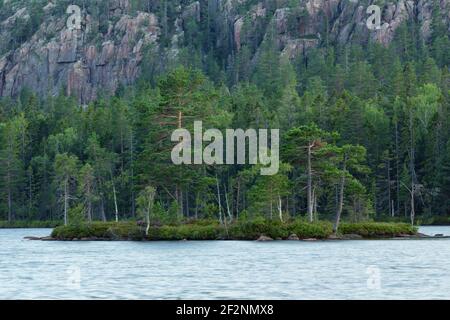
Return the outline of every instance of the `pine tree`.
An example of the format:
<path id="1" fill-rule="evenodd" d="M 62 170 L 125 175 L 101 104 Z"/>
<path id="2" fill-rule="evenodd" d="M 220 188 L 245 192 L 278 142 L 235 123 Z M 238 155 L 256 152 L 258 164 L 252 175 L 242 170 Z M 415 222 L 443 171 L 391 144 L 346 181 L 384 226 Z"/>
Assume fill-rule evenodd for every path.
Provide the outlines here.
<path id="1" fill-rule="evenodd" d="M 95 203 L 98 201 L 98 196 L 96 195 L 96 191 L 94 170 L 90 164 L 85 164 L 80 170 L 79 179 L 78 177 L 79 185 L 79 191 L 83 204 L 83 209 L 86 217 L 89 222 L 92 222 L 93 218 L 93 211 Z"/>
<path id="2" fill-rule="evenodd" d="M 0 185 L 2 197 L 6 204 L 7 219 L 10 223 L 15 217 L 16 210 L 19 205 L 15 198 L 19 196 L 24 176 L 24 164 L 21 155 L 21 133 L 24 127 L 26 127 L 26 120 L 20 116 L 10 120 L 9 122 L 0 124 L 1 141 L 0 158 L 0 169 L 1 183 Z"/>
<path id="3" fill-rule="evenodd" d="M 69 221 L 69 217 L 70 203 L 74 198 L 74 184 L 76 183 L 78 160 L 76 156 L 65 154 L 58 154 L 55 159 L 54 169 L 55 171 L 55 182 L 57 186 L 60 197 L 60 202 L 62 202 L 63 209 L 64 225 L 68 225 Z"/>

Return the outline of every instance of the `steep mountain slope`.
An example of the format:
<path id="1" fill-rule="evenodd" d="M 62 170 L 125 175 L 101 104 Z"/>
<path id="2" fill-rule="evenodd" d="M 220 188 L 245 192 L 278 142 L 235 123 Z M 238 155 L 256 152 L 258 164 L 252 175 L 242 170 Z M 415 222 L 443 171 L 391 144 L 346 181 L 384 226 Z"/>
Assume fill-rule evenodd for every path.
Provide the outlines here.
<path id="1" fill-rule="evenodd" d="M 275 40 L 280 53 L 293 58 L 313 47 L 329 44 L 365 43 L 376 41 L 386 45 L 392 40 L 395 32 L 404 21 L 411 20 L 419 26 L 419 34 L 425 41 L 429 38 L 434 6 L 438 6 L 447 29 L 450 21 L 449 0 L 389 1 L 376 1 L 382 8 L 382 20 L 385 25 L 379 30 L 370 31 L 365 24 L 369 16 L 366 11 L 372 1 L 340 0 L 262 1 L 244 0 L 176 1 L 138 1 L 124 0 L 102 1 L 52 1 L 2 0 L 0 4 L 0 96 L 17 96 L 24 87 L 42 96 L 55 95 L 63 89 L 67 94 L 76 96 L 80 103 L 85 104 L 102 94 L 109 94 L 122 85 L 132 84 L 141 74 L 143 61 L 152 59 L 154 68 L 145 72 L 153 72 L 176 62 L 184 47 L 195 47 L 201 54 L 200 61 L 205 62 L 206 52 L 214 52 L 214 60 L 225 70 L 244 46 L 249 51 L 251 62 L 257 59 L 259 50 L 264 40 L 270 37 Z M 70 4 L 79 5 L 82 10 L 80 30 L 69 30 L 66 24 L 70 14 L 65 12 Z"/>

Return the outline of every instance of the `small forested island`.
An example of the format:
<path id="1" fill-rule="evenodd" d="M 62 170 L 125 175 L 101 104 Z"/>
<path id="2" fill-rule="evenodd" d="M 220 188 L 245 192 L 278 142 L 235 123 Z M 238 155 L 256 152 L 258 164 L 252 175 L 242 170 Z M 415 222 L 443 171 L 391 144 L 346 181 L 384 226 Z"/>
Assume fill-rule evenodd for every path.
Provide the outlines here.
<path id="1" fill-rule="evenodd" d="M 198 240 L 256 240 L 260 241 L 281 240 L 351 240 L 397 238 L 424 238 L 425 236 L 417 233 L 417 229 L 408 224 L 396 223 L 378 223 L 374 222 L 356 223 L 341 223 L 339 234 L 333 231 L 333 225 L 328 222 L 318 222 L 310 223 L 301 219 L 293 220 L 288 222 L 272 221 L 261 218 L 245 221 L 234 222 L 229 224 L 222 224 L 218 221 L 210 220 L 198 220 L 178 224 L 162 225 L 152 225 L 148 227 L 143 223 L 129 222 L 95 222 L 56 227 L 49 237 L 39 238 L 28 237 L 32 240 L 97 241 L 124 240 L 143 241 Z"/>

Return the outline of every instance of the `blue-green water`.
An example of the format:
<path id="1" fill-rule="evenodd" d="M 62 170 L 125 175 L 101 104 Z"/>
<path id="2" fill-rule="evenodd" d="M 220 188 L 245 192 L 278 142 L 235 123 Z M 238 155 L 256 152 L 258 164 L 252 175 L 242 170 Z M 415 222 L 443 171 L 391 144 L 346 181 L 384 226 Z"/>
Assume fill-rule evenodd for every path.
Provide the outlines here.
<path id="1" fill-rule="evenodd" d="M 450 240 L 321 241 L 315 242 L 292 241 L 258 242 L 213 241 L 195 242 L 47 242 L 23 240 L 24 236 L 45 236 L 51 232 L 47 229 L 2 229 L 0 233 L 0 299 L 450 299 Z M 444 233 L 450 236 L 450 227 L 424 227 L 421 231 L 428 234 Z"/>

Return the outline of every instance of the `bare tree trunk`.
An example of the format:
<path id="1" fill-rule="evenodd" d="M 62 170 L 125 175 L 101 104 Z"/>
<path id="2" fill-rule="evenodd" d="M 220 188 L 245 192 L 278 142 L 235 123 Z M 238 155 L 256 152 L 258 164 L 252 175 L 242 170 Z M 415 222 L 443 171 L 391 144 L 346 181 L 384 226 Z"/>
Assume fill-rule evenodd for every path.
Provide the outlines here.
<path id="1" fill-rule="evenodd" d="M 69 199 L 68 192 L 68 183 L 67 178 L 64 182 L 64 225 L 67 226 L 68 222 L 68 197 Z"/>
<path id="2" fill-rule="evenodd" d="M 101 217 L 103 222 L 105 222 L 107 221 L 105 211 L 104 194 L 102 190 L 102 182 L 101 180 L 99 181 L 100 185 L 100 199 L 101 197 L 100 205 Z"/>
<path id="3" fill-rule="evenodd" d="M 88 200 L 87 208 L 88 210 L 88 221 L 91 222 L 92 222 L 92 204 L 91 200 Z"/>
<path id="4" fill-rule="evenodd" d="M 391 208 L 390 203 L 391 205 L 391 177 L 390 172 L 391 170 L 390 165 L 390 161 L 391 160 L 387 159 L 387 170 L 388 186 L 387 184 L 388 190 L 388 206 L 389 214 L 392 218 L 393 217 L 395 216 L 395 212 L 390 210 Z"/>
<path id="5" fill-rule="evenodd" d="M 8 172 L 7 177 L 7 192 L 8 210 L 8 222 L 11 223 L 12 221 L 12 194 L 11 185 L 12 181 L 11 174 L 10 169 L 11 171 L 11 165 L 9 157 L 8 156 L 8 161 L 7 168 Z"/>
<path id="6" fill-rule="evenodd" d="M 9 185 L 8 188 L 8 222 L 11 223 L 12 221 L 12 198 L 11 189 Z"/>
<path id="7" fill-rule="evenodd" d="M 28 183 L 29 187 L 28 202 L 28 217 L 31 218 L 32 208 L 33 193 L 32 192 L 32 182 L 33 184 L 32 178 L 32 174 L 31 167 L 28 171 L 28 177 L 29 179 Z"/>
<path id="8" fill-rule="evenodd" d="M 130 159 L 131 179 L 131 211 L 132 217 L 135 217 L 135 208 L 136 210 L 135 201 L 135 195 L 134 176 L 134 145 L 133 134 L 133 130 L 131 130 L 130 139 Z"/>
<path id="9" fill-rule="evenodd" d="M 178 184 L 175 185 L 175 190 L 174 194 L 175 196 L 175 200 L 178 206 L 178 215 L 179 213 L 179 195 L 178 188 Z"/>
<path id="10" fill-rule="evenodd" d="M 185 194 L 185 200 L 186 198 L 185 202 L 186 216 L 188 219 L 190 216 L 190 211 L 189 194 L 189 189 L 188 189 Z"/>
<path id="11" fill-rule="evenodd" d="M 124 169 L 124 137 L 123 128 L 121 124 L 120 126 L 120 162 L 121 160 L 120 169 L 121 173 L 123 173 Z"/>
<path id="12" fill-rule="evenodd" d="M 411 225 L 414 226 L 415 218 L 415 194 L 414 196 L 415 191 L 414 188 L 415 188 L 413 183 L 412 182 L 411 191 L 411 211 L 410 215 Z"/>
<path id="13" fill-rule="evenodd" d="M 404 208 L 404 212 L 405 220 L 408 216 L 407 207 L 407 203 L 405 200 Z"/>
<path id="14" fill-rule="evenodd" d="M 181 189 L 177 183 L 175 191 L 175 195 L 176 201 L 178 205 L 178 213 L 180 217 L 183 217 L 184 215 L 184 210 L 183 197 L 183 193 Z"/>
<path id="15" fill-rule="evenodd" d="M 200 195 L 198 191 L 195 196 L 195 218 L 197 221 L 198 217 L 199 203 L 199 199 Z"/>
<path id="16" fill-rule="evenodd" d="M 146 225 L 147 223 L 146 227 L 145 234 L 147 237 L 150 229 L 150 223 L 149 212 L 147 215 L 147 220 Z"/>
<path id="17" fill-rule="evenodd" d="M 228 193 L 226 187 L 226 185 L 224 185 L 225 194 L 225 198 L 227 210 L 227 213 L 230 220 L 231 221 L 233 220 L 233 216 L 230 209 L 228 197 Z"/>
<path id="18" fill-rule="evenodd" d="M 221 198 L 220 194 L 220 190 L 219 181 L 217 175 L 216 176 L 217 193 L 217 198 L 219 209 L 219 220 L 221 224 L 223 223 L 222 214 Z"/>
<path id="19" fill-rule="evenodd" d="M 392 215 L 394 218 L 395 214 L 395 207 L 394 200 L 391 201 L 392 204 L 391 205 Z"/>
<path id="20" fill-rule="evenodd" d="M 307 191 L 307 207 L 308 217 L 310 222 L 313 222 L 313 216 L 312 195 L 312 163 L 311 165 L 312 157 L 312 150 L 313 144 L 308 146 L 308 161 L 307 159 L 308 164 L 307 165 L 308 169 L 307 176 L 308 174 Z"/>
<path id="21" fill-rule="evenodd" d="M 146 209 L 145 212 L 146 227 L 145 231 L 145 235 L 148 236 L 149 231 L 150 227 L 150 204 L 148 204 Z"/>
<path id="22" fill-rule="evenodd" d="M 285 222 L 283 220 L 282 205 L 282 202 L 281 197 L 282 196 L 278 195 L 278 205 L 279 217 L 281 222 Z"/>
<path id="23" fill-rule="evenodd" d="M 318 213 L 317 206 L 318 208 L 317 202 L 317 198 L 316 187 L 314 187 L 313 192 L 313 208 L 314 220 L 317 221 L 318 219 Z"/>
<path id="24" fill-rule="evenodd" d="M 91 181 L 87 181 L 87 184 L 85 188 L 86 195 L 87 201 L 86 199 L 87 214 L 87 218 L 89 222 L 92 222 L 92 202 L 91 200 L 93 191 L 93 187 L 90 182 Z"/>
<path id="25" fill-rule="evenodd" d="M 272 221 L 273 217 L 273 198 L 272 185 L 270 188 L 270 218 Z"/>
<path id="26" fill-rule="evenodd" d="M 240 191 L 241 185 L 240 187 L 241 182 L 239 177 L 238 180 L 237 192 L 236 199 L 236 216 L 238 220 L 239 216 L 239 209 L 240 195 Z"/>
<path id="27" fill-rule="evenodd" d="M 297 213 L 296 193 L 296 189 L 294 187 L 291 192 L 292 192 L 292 211 L 294 215 L 295 217 Z"/>
<path id="28" fill-rule="evenodd" d="M 113 194 L 115 210 L 115 221 L 117 222 L 119 221 L 119 217 L 117 201 L 116 191 L 114 181 L 113 183 Z"/>
<path id="29" fill-rule="evenodd" d="M 118 206 L 117 201 L 116 189 L 115 186 L 114 179 L 112 171 L 112 167 L 110 170 L 110 172 L 112 185 L 113 191 L 113 197 L 115 212 L 115 221 L 118 222 L 119 220 Z"/>
<path id="30" fill-rule="evenodd" d="M 152 187 L 147 187 L 145 191 L 146 195 L 146 201 L 145 216 L 146 224 L 145 235 L 148 236 L 151 224 L 150 217 L 153 211 L 154 201 L 156 193 L 156 189 Z"/>
<path id="31" fill-rule="evenodd" d="M 242 193 L 243 194 L 242 198 L 243 206 L 243 210 L 246 210 L 247 209 L 246 196 L 246 192 L 245 194 L 246 189 L 245 187 Z"/>
<path id="32" fill-rule="evenodd" d="M 339 198 L 339 189 L 337 184 L 335 187 L 335 212 L 339 211 L 338 210 Z"/>
<path id="33" fill-rule="evenodd" d="M 397 212 L 400 216 L 400 183 L 399 179 L 400 179 L 399 159 L 399 139 L 398 128 L 398 124 L 396 121 L 395 128 L 395 138 L 396 158 L 396 204 L 397 208 L 396 209 Z"/>
<path id="34" fill-rule="evenodd" d="M 183 190 L 180 190 L 180 213 L 181 217 L 184 217 L 184 210 L 185 212 L 184 205 L 184 194 Z"/>
<path id="35" fill-rule="evenodd" d="M 285 206 L 287 214 L 290 215 L 290 211 L 289 200 L 289 196 L 286 196 L 285 202 Z"/>
<path id="36" fill-rule="evenodd" d="M 336 218 L 333 230 L 335 234 L 339 231 L 338 230 L 342 213 L 343 209 L 344 198 L 345 184 L 345 179 L 346 163 L 346 159 L 344 159 L 343 170 L 343 172 L 340 183 L 339 197 L 339 201 L 338 210 L 336 216 Z"/>
<path id="37" fill-rule="evenodd" d="M 411 185 L 411 191 L 410 189 L 411 197 L 411 212 L 410 214 L 411 224 L 414 225 L 415 213 L 415 201 L 414 197 L 415 191 L 415 142 L 414 127 L 412 111 L 410 109 L 410 117 L 409 121 L 410 129 L 410 140 L 411 145 L 410 158 L 410 163 Z"/>

